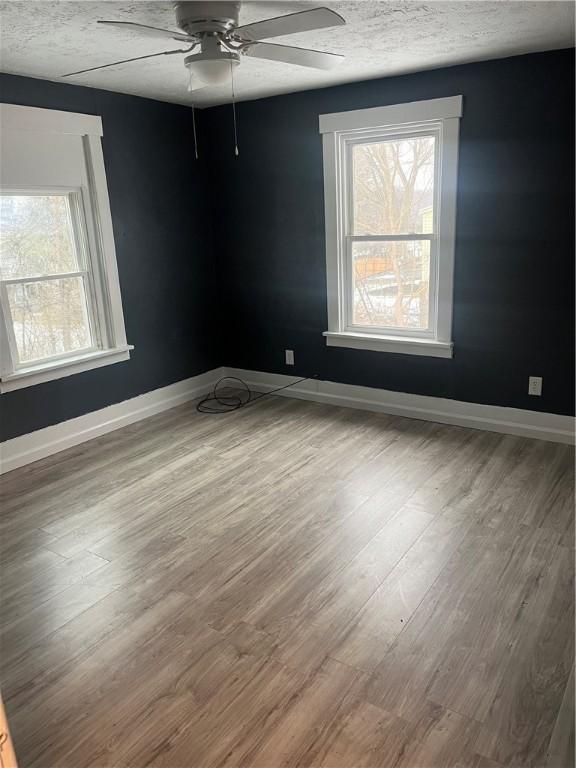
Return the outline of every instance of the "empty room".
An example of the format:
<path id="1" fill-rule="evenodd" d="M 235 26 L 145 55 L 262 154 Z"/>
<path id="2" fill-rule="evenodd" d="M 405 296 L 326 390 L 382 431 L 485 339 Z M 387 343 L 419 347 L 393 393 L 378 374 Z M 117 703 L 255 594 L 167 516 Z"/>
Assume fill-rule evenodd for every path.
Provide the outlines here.
<path id="1" fill-rule="evenodd" d="M 18 768 L 574 768 L 575 122 L 574 2 L 509 0 L 316 2 L 218 2 L 15 0 L 0 5 L 0 767 Z"/>

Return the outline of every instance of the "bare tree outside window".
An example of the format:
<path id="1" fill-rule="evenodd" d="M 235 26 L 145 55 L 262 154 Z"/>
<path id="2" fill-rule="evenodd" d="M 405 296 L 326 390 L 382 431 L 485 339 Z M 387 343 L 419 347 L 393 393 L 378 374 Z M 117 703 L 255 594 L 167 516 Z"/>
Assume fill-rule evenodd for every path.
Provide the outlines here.
<path id="1" fill-rule="evenodd" d="M 429 322 L 430 260 L 430 240 L 419 239 L 418 235 L 432 234 L 434 217 L 435 137 L 428 135 L 400 138 L 354 145 L 352 149 L 352 236 L 413 235 L 411 239 L 356 240 L 352 243 L 353 323 L 360 326 L 374 326 L 426 330 Z"/>
<path id="2" fill-rule="evenodd" d="M 0 196 L 0 274 L 11 317 L 11 332 L 20 365 L 91 349 L 94 345 L 88 309 L 86 266 L 81 261 L 77 239 L 79 222 L 73 219 L 78 215 L 73 208 L 70 194 L 66 193 L 49 194 L 8 194 Z"/>

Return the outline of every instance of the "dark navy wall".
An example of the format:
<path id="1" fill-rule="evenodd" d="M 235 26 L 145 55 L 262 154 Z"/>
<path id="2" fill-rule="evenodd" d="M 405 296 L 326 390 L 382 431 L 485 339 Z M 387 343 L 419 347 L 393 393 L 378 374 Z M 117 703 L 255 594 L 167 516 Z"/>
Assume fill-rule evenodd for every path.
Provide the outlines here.
<path id="1" fill-rule="evenodd" d="M 136 346 L 129 361 L 1 395 L 1 440 L 51 425 L 201 373 L 221 364 L 214 328 L 217 316 L 214 312 L 214 263 L 201 166 L 193 159 L 191 111 L 187 108 L 108 92 L 3 74 L 0 78 L 0 98 L 2 102 L 101 115 L 104 129 L 103 143 L 128 343 Z"/>
<path id="2" fill-rule="evenodd" d="M 467 65 L 242 103 L 237 106 L 240 156 L 233 158 L 230 106 L 207 110 L 202 116 L 211 134 L 214 221 L 218 222 L 218 271 L 227 288 L 219 303 L 227 310 L 226 364 L 269 372 L 318 375 L 323 379 L 467 401 L 570 414 L 574 411 L 574 51 L 566 50 Z M 322 331 L 327 329 L 322 158 L 318 114 L 456 95 L 464 95 L 464 114 L 461 124 L 453 333 L 456 355 L 450 360 L 325 347 Z M 528 375 L 544 376 L 543 397 L 527 396 Z M 284 348 L 295 349 L 296 367 L 284 366 Z"/>
<path id="3" fill-rule="evenodd" d="M 102 115 L 104 128 L 103 141 L 128 341 L 136 346 L 130 361 L 1 395 L 0 439 L 4 440 L 78 416 L 224 364 L 265 371 L 318 376 L 330 380 L 455 399 L 568 414 L 574 413 L 574 51 L 560 51 L 455 67 L 238 104 L 240 157 L 233 157 L 231 106 L 201 111 L 199 118 L 201 161 L 193 160 L 191 114 L 186 108 L 107 92 L 1 74 L 0 98 L 4 102 Z M 327 325 L 321 140 L 318 130 L 318 114 L 454 95 L 465 96 L 461 130 L 454 307 L 455 358 L 448 360 L 326 347 L 322 334 Z M 529 374 L 544 376 L 543 396 L 537 399 L 526 394 Z M 284 366 L 284 348 L 295 349 L 296 367 Z"/>

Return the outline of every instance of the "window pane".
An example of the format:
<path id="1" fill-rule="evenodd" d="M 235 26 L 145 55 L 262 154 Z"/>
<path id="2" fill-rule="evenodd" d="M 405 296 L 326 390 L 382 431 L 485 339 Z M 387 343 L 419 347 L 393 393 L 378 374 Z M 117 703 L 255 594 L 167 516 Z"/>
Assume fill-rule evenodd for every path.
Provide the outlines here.
<path id="1" fill-rule="evenodd" d="M 435 137 L 430 136 L 395 139 L 352 146 L 353 210 L 352 235 L 374 235 L 423 233 L 432 234 L 433 228 Z"/>
<path id="2" fill-rule="evenodd" d="M 354 242 L 352 246 L 353 290 L 353 325 L 425 330 L 428 326 L 430 263 L 430 240 L 414 241 Z"/>
<path id="3" fill-rule="evenodd" d="M 84 280 L 81 276 L 44 281 L 38 281 L 6 285 L 13 324 L 14 333 L 20 362 L 24 363 L 87 349 L 93 347 L 88 316 Z"/>
<path id="4" fill-rule="evenodd" d="M 74 240 L 69 197 L 66 193 L 45 195 L 1 195 L 0 200 L 0 266 L 2 279 L 10 279 L 32 277 L 78 271 L 80 269 Z"/>

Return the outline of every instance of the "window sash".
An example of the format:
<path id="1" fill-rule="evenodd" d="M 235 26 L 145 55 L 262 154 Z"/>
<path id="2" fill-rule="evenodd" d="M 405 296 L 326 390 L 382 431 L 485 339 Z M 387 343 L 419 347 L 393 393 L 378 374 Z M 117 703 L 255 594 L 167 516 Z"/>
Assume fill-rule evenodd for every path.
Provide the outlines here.
<path id="1" fill-rule="evenodd" d="M 441 130 L 439 125 L 433 129 L 414 126 L 400 132 L 396 127 L 389 131 L 384 130 L 377 132 L 369 138 L 352 136 L 344 138 L 344 150 L 346 171 L 345 175 L 346 183 L 345 194 L 346 200 L 344 205 L 345 217 L 344 221 L 345 235 L 360 237 L 372 237 L 363 235 L 355 235 L 353 231 L 354 219 L 354 191 L 353 168 L 353 149 L 357 146 L 361 146 L 372 143 L 382 143 L 386 141 L 397 141 L 418 138 L 431 137 L 435 139 L 434 152 L 433 208 L 433 234 L 437 234 L 439 221 L 440 147 Z M 410 232 L 401 232 L 396 234 L 397 240 L 399 235 L 406 238 L 418 236 L 424 233 Z M 393 238 L 394 233 L 383 232 L 378 233 L 379 236 Z"/>
<path id="2" fill-rule="evenodd" d="M 436 300 L 438 238 L 434 234 L 422 237 L 406 236 L 401 238 L 390 236 L 371 238 L 352 236 L 346 237 L 346 254 L 344 272 L 343 326 L 341 330 L 348 332 L 355 332 L 404 336 L 411 337 L 434 338 L 435 334 L 434 322 L 437 313 Z M 407 328 L 391 325 L 364 325 L 353 322 L 355 285 L 353 258 L 353 242 L 364 242 L 368 241 L 379 242 L 399 241 L 410 242 L 430 242 L 429 270 L 430 269 L 428 296 L 428 319 L 427 328 Z"/>
<path id="3" fill-rule="evenodd" d="M 88 272 L 71 272 L 43 278 L 22 278 L 2 281 L 0 287 L 0 299 L 7 322 L 8 341 L 14 370 L 21 370 L 33 366 L 77 356 L 81 354 L 86 354 L 100 350 L 96 331 L 97 327 L 93 304 L 90 294 L 89 282 L 90 276 Z M 55 355 L 49 355 L 31 360 L 21 361 L 19 356 L 18 347 L 14 331 L 14 323 L 7 292 L 7 285 L 15 285 L 38 284 L 51 282 L 57 279 L 76 278 L 81 277 L 86 304 L 88 327 L 88 333 L 92 344 L 88 346 Z"/>
<path id="4" fill-rule="evenodd" d="M 77 262 L 81 269 L 57 274 L 32 275 L 21 278 L 0 279 L 0 303 L 3 313 L 11 371 L 17 371 L 39 365 L 75 357 L 81 354 L 89 354 L 102 349 L 104 345 L 100 321 L 101 314 L 98 285 L 99 279 L 91 254 L 87 226 L 87 208 L 86 199 L 87 191 L 81 188 L 64 188 L 60 187 L 42 188 L 19 188 L 3 188 L 0 193 L 3 196 L 37 196 L 66 195 L 69 203 L 68 209 Z M 14 324 L 7 291 L 7 285 L 41 283 L 75 277 L 81 277 L 87 309 L 88 331 L 91 342 L 90 346 L 57 355 L 51 355 L 29 361 L 20 361 L 14 330 Z"/>
<path id="5" fill-rule="evenodd" d="M 441 181 L 442 122 L 402 126 L 392 126 L 381 129 L 338 134 L 338 146 L 340 173 L 336 175 L 338 205 L 341 213 L 339 235 L 340 281 L 339 279 L 340 331 L 359 332 L 368 334 L 418 338 L 437 338 L 438 307 L 439 261 Z M 418 233 L 412 232 L 392 233 L 384 232 L 374 235 L 356 235 L 352 233 L 354 216 L 353 148 L 358 145 L 388 141 L 424 137 L 433 136 L 435 140 L 433 195 L 433 233 Z M 430 272 L 428 306 L 428 327 L 424 329 L 406 328 L 389 325 L 361 325 L 353 323 L 354 284 L 352 258 L 353 242 L 421 241 L 430 241 Z"/>

